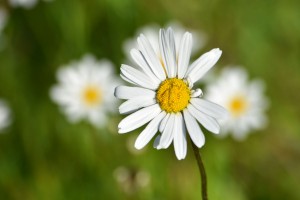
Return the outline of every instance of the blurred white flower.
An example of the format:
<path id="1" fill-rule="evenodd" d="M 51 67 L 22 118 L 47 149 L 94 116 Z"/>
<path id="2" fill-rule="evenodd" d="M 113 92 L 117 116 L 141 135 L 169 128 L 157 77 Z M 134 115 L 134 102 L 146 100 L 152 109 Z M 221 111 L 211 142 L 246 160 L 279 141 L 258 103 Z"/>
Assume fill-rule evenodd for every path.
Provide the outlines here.
<path id="1" fill-rule="evenodd" d="M 3 100 L 0 100 L 0 131 L 7 127 L 11 124 L 11 113 L 10 109 L 7 105 Z"/>
<path id="2" fill-rule="evenodd" d="M 116 101 L 113 95 L 113 90 L 119 83 L 118 79 L 115 78 L 113 72 L 113 64 L 106 60 L 97 61 L 92 55 L 86 55 L 79 61 L 70 63 L 70 64 L 59 69 L 57 73 L 58 84 L 52 88 L 50 94 L 53 100 L 54 101 L 61 106 L 62 111 L 67 115 L 68 119 L 73 123 L 85 118 L 94 125 L 99 127 L 105 124 L 107 112 L 115 111 Z"/>
<path id="3" fill-rule="evenodd" d="M 130 114 L 119 123 L 119 133 L 126 133 L 136 129 L 150 122 L 137 138 L 134 146 L 138 149 L 142 149 L 155 135 L 158 131 L 163 134 L 157 136 L 154 143 L 154 147 L 158 149 L 165 149 L 169 147 L 173 141 L 176 156 L 180 160 L 185 158 L 187 151 L 187 145 L 186 132 L 188 132 L 194 144 L 200 148 L 204 145 L 205 139 L 197 121 L 210 131 L 217 134 L 220 128 L 215 118 L 221 118 L 225 117 L 227 113 L 225 109 L 220 106 L 205 100 L 201 99 L 202 93 L 201 89 L 192 89 L 194 84 L 200 79 L 211 69 L 221 56 L 222 51 L 218 49 L 214 49 L 203 55 L 190 65 L 190 56 L 193 43 L 191 33 L 187 32 L 183 35 L 180 43 L 177 43 L 179 50 L 175 48 L 176 42 L 172 29 L 165 30 L 161 29 L 159 32 L 159 47 L 161 53 L 161 57 L 156 54 L 147 38 L 142 33 L 138 38 L 139 49 L 132 49 L 130 54 L 142 71 L 127 65 L 121 65 L 121 77 L 126 81 L 136 86 L 135 87 L 121 86 L 117 87 L 115 91 L 115 97 L 128 100 L 119 107 L 120 114 Z"/>
<path id="4" fill-rule="evenodd" d="M 126 193 L 128 194 L 132 194 L 145 187 L 149 185 L 150 181 L 150 174 L 147 172 L 143 170 L 139 170 L 122 166 L 115 169 L 113 175 L 115 179 L 118 183 L 120 188 Z"/>
<path id="5" fill-rule="evenodd" d="M 232 132 L 233 137 L 238 140 L 244 140 L 249 132 L 253 130 L 261 129 L 265 127 L 267 122 L 267 118 L 265 114 L 265 111 L 268 106 L 268 102 L 264 94 L 264 85 L 262 81 L 257 79 L 250 82 L 248 81 L 248 77 L 246 72 L 243 68 L 233 67 L 231 68 L 225 68 L 222 72 L 218 80 L 208 85 L 206 93 L 206 97 L 210 100 L 223 106 L 230 112 L 230 117 L 225 120 L 220 121 L 222 127 L 221 136 Z"/>
<path id="6" fill-rule="evenodd" d="M 9 0 L 10 5 L 13 7 L 23 7 L 27 9 L 31 9 L 32 8 L 37 4 L 38 0 Z M 48 2 L 52 1 L 54 0 L 45 0 L 43 1 Z"/>
<path id="7" fill-rule="evenodd" d="M 153 48 L 156 54 L 161 58 L 159 47 L 159 41 L 158 43 L 159 38 L 157 33 L 159 32 L 160 26 L 156 24 L 149 24 L 138 29 L 134 37 L 126 40 L 123 44 L 123 50 L 128 60 L 133 61 L 130 54 L 130 50 L 138 47 L 138 42 L 137 44 L 136 38 L 142 33 L 146 36 Z M 206 39 L 205 34 L 199 31 L 190 30 L 193 36 L 193 44 L 191 55 L 192 56 L 204 46 Z M 179 47 L 180 41 L 183 35 L 187 29 L 180 24 L 179 22 L 173 21 L 166 25 L 166 27 L 170 27 L 174 30 L 174 34 L 176 45 L 177 43 L 176 48 L 177 52 L 179 51 Z"/>

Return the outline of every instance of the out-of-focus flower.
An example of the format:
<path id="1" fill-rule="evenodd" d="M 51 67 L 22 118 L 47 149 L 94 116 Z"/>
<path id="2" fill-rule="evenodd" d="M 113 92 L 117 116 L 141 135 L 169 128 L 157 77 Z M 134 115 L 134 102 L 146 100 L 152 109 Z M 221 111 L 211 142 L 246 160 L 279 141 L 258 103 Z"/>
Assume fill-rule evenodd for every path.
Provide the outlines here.
<path id="1" fill-rule="evenodd" d="M 225 135 L 232 132 L 233 137 L 238 140 L 242 140 L 246 138 L 247 134 L 251 131 L 256 129 L 260 129 L 266 126 L 267 118 L 265 114 L 265 111 L 269 103 L 263 93 L 265 88 L 262 80 L 254 80 L 249 83 L 247 74 L 245 70 L 237 67 L 231 68 L 225 68 L 222 72 L 218 80 L 208 86 L 206 95 L 207 99 L 217 103 L 225 107 L 229 111 L 230 115 L 226 120 L 219 120 L 222 125 L 222 130 L 220 135 Z"/>
<path id="2" fill-rule="evenodd" d="M 23 7 L 27 9 L 31 9 L 32 8 L 37 4 L 38 0 L 9 0 L 10 5 L 13 7 Z M 53 1 L 51 0 L 45 0 L 43 1 L 48 2 Z"/>
<path id="3" fill-rule="evenodd" d="M 130 55 L 130 50 L 138 47 L 138 42 L 137 44 L 136 38 L 142 33 L 146 36 L 153 48 L 156 54 L 162 59 L 162 57 L 160 53 L 159 44 L 158 40 L 159 40 L 158 34 L 160 27 L 156 24 L 149 24 L 138 29 L 134 37 L 126 40 L 123 44 L 123 50 L 127 58 L 128 59 L 132 61 L 132 59 Z M 190 30 L 193 36 L 193 44 L 191 55 L 193 55 L 199 50 L 202 48 L 206 41 L 204 33 L 203 33 L 199 31 Z M 176 44 L 179 44 L 175 47 L 178 53 L 180 41 L 183 35 L 187 29 L 184 27 L 178 22 L 173 21 L 167 24 L 167 27 L 172 27 L 174 31 L 174 36 Z"/>
<path id="4" fill-rule="evenodd" d="M 139 49 L 132 49 L 131 54 L 133 59 L 138 65 L 142 71 L 127 65 L 121 65 L 121 78 L 137 87 L 120 86 L 115 89 L 115 97 L 128 100 L 119 107 L 120 114 L 131 114 L 119 123 L 119 133 L 126 133 L 136 129 L 151 121 L 136 139 L 135 146 L 138 149 L 142 149 L 154 136 L 158 130 L 163 134 L 157 136 L 154 143 L 154 147 L 158 149 L 166 149 L 173 141 L 176 156 L 179 160 L 185 158 L 187 151 L 186 131 L 190 136 L 196 146 L 200 147 L 204 146 L 205 138 L 196 120 L 198 120 L 205 128 L 214 133 L 218 133 L 220 128 L 215 118 L 222 118 L 226 116 L 227 112 L 222 107 L 201 98 L 202 94 L 201 88 L 193 90 L 193 84 L 203 77 L 209 69 L 213 67 L 220 57 L 222 52 L 218 49 L 214 49 L 202 56 L 189 66 L 190 57 L 192 46 L 192 33 L 186 32 L 182 38 L 177 51 L 175 47 L 176 43 L 173 31 L 170 27 L 167 31 L 161 29 L 159 33 L 159 45 L 161 54 L 161 58 L 157 55 L 146 37 L 142 33 L 138 39 Z"/>
<path id="5" fill-rule="evenodd" d="M 118 183 L 120 188 L 126 193 L 128 194 L 132 194 L 145 187 L 149 185 L 150 181 L 150 177 L 149 173 L 143 170 L 139 170 L 125 167 L 122 166 L 115 169 L 113 174 L 115 179 Z"/>
<path id="6" fill-rule="evenodd" d="M 0 131 L 2 130 L 11 124 L 11 113 L 10 109 L 7 105 L 3 100 L 0 100 Z"/>
<path id="7" fill-rule="evenodd" d="M 87 55 L 77 62 L 73 62 L 66 66 L 58 70 L 57 74 L 58 84 L 52 88 L 50 94 L 53 100 L 54 101 L 61 106 L 62 111 L 67 115 L 68 119 L 73 123 L 85 118 L 90 122 L 96 126 L 101 126 L 105 123 L 107 112 L 113 111 L 116 105 L 116 101 L 113 95 L 113 90 L 119 83 L 118 79 L 115 78 L 113 74 L 113 64 L 106 60 L 97 61 L 92 55 Z"/>

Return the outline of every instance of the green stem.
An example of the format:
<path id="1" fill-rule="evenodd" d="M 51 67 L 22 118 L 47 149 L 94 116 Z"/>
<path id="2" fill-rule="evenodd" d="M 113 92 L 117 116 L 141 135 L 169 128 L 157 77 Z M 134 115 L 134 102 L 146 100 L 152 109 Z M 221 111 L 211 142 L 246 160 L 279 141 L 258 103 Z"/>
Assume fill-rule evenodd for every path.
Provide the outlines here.
<path id="1" fill-rule="evenodd" d="M 191 141 L 194 153 L 198 166 L 201 177 L 202 194 L 202 200 L 208 200 L 207 191 L 207 181 L 205 169 L 202 161 L 200 153 L 198 147 L 192 142 L 194 141 Z"/>

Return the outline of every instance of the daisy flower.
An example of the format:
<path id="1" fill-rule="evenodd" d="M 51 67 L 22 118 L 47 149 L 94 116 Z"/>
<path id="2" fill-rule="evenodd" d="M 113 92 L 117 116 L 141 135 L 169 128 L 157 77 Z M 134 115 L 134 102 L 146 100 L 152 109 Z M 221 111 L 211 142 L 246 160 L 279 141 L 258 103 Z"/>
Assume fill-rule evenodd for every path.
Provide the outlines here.
<path id="1" fill-rule="evenodd" d="M 58 84 L 52 88 L 50 94 L 53 101 L 60 105 L 61 108 L 71 122 L 76 122 L 82 119 L 86 119 L 95 126 L 102 126 L 106 120 L 106 112 L 113 111 L 116 103 L 115 99 L 113 96 L 113 90 L 119 83 L 119 81 L 113 77 L 113 64 L 106 60 L 97 61 L 92 55 L 87 55 L 80 60 L 80 61 L 72 63 L 58 70 L 57 75 Z"/>
<path id="2" fill-rule="evenodd" d="M 252 130 L 261 129 L 266 126 L 267 118 L 265 112 L 268 104 L 267 100 L 263 94 L 264 90 L 264 86 L 262 80 L 254 80 L 250 82 L 246 79 L 248 79 L 246 71 L 244 69 L 235 67 L 236 68 L 225 68 L 222 72 L 218 80 L 207 87 L 206 97 L 210 100 L 219 104 L 225 107 L 229 111 L 230 115 L 226 120 L 221 120 L 220 122 L 222 125 L 222 133 L 219 135 L 225 135 L 231 132 L 235 139 L 241 140 L 246 138 L 247 134 Z"/>
<path id="3" fill-rule="evenodd" d="M 9 108 L 6 103 L 2 100 L 0 100 L 0 131 L 4 129 L 10 125 L 11 121 L 11 112 Z"/>
<path id="4" fill-rule="evenodd" d="M 132 38 L 126 40 L 123 45 L 123 49 L 124 53 L 129 60 L 134 62 L 131 57 L 130 53 L 129 53 L 131 49 L 139 47 L 138 46 L 138 42 L 137 44 L 136 38 L 142 33 L 146 36 L 153 48 L 155 52 L 159 58 L 162 58 L 160 52 L 158 40 L 159 40 L 158 36 L 159 26 L 156 24 L 149 24 L 140 28 L 136 31 L 136 35 Z M 196 52 L 202 48 L 205 42 L 205 36 L 203 32 L 197 31 L 192 30 L 191 32 L 193 36 L 193 40 L 194 46 L 193 44 L 191 55 L 193 56 Z M 168 23 L 167 27 L 171 27 L 174 31 L 174 38 L 176 43 L 179 44 L 182 37 L 185 32 L 186 28 L 182 26 L 179 22 L 173 21 Z M 178 53 L 179 47 L 180 46 L 176 46 L 176 49 Z"/>
<path id="5" fill-rule="evenodd" d="M 192 33 L 186 32 L 183 36 L 180 43 L 176 43 L 172 29 L 170 27 L 166 32 L 163 28 L 159 32 L 159 46 L 162 57 L 157 56 L 152 46 L 146 37 L 142 33 L 138 38 L 139 49 L 131 49 L 131 55 L 141 70 L 125 65 L 121 65 L 121 77 L 126 81 L 136 86 L 133 87 L 125 86 L 120 86 L 115 89 L 115 97 L 128 100 L 119 107 L 120 114 L 130 114 L 119 123 L 119 133 L 126 133 L 134 130 L 150 122 L 138 137 L 135 143 L 135 147 L 139 149 L 143 148 L 154 136 L 159 130 L 160 134 L 155 138 L 154 147 L 158 149 L 166 149 L 173 141 L 176 156 L 179 160 L 185 158 L 187 151 L 187 145 L 186 132 L 188 132 L 192 140 L 197 147 L 202 147 L 205 141 L 204 136 L 197 122 L 198 120 L 202 126 L 214 133 L 219 133 L 220 128 L 215 118 L 223 118 L 226 114 L 226 110 L 220 106 L 200 98 L 203 95 L 201 89 L 193 89 L 193 84 L 203 77 L 208 70 L 215 64 L 220 57 L 222 52 L 218 49 L 214 49 L 209 52 L 204 54 L 189 66 L 189 62 L 192 46 Z M 179 45 L 178 51 L 175 47 Z"/>

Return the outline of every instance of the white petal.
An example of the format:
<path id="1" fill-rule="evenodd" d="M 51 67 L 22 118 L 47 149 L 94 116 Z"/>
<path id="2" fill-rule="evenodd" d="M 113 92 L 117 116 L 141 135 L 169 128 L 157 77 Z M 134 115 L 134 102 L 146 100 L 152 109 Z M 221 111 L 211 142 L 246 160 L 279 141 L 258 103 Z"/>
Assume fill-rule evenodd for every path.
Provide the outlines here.
<path id="1" fill-rule="evenodd" d="M 63 106 L 69 106 L 76 105 L 81 103 L 81 99 L 77 97 L 80 95 L 80 91 L 77 90 L 81 88 L 75 88 L 67 87 L 62 85 L 58 85 L 51 88 L 50 93 L 52 100 Z"/>
<path id="2" fill-rule="evenodd" d="M 130 52 L 133 59 L 142 69 L 146 74 L 147 75 L 157 84 L 160 84 L 161 81 L 158 78 L 153 72 L 145 59 L 145 58 L 142 53 L 138 50 L 136 49 L 132 49 Z"/>
<path id="3" fill-rule="evenodd" d="M 156 89 L 158 86 L 158 84 L 156 84 L 146 75 L 142 72 L 134 68 L 127 65 L 122 64 L 121 69 L 121 75 L 125 77 L 130 80 L 130 82 L 145 88 L 154 89 Z"/>
<path id="4" fill-rule="evenodd" d="M 193 90 L 191 96 L 192 98 L 201 97 L 203 96 L 203 93 L 201 89 L 197 88 L 196 90 Z"/>
<path id="5" fill-rule="evenodd" d="M 184 118 L 187 129 L 188 132 L 192 140 L 196 146 L 200 148 L 201 147 L 203 146 L 205 142 L 205 138 L 203 133 L 194 117 L 191 115 L 187 109 L 186 108 L 183 112 L 184 114 Z"/>
<path id="6" fill-rule="evenodd" d="M 212 68 L 219 59 L 222 53 L 222 51 L 218 49 L 214 49 L 204 54 L 193 63 L 190 67 L 185 77 L 190 77 L 191 81 L 194 83 L 198 81 L 206 72 Z"/>
<path id="7" fill-rule="evenodd" d="M 76 85 L 76 86 L 80 85 L 82 81 L 81 80 L 80 74 L 78 72 L 78 68 L 71 65 L 69 66 L 71 67 L 65 67 L 58 69 L 56 76 L 57 76 L 58 81 L 62 83 L 63 84 L 68 84 L 72 83 L 72 85 Z"/>
<path id="8" fill-rule="evenodd" d="M 175 125 L 173 130 L 174 138 L 174 145 L 175 153 L 177 157 L 178 160 L 184 159 L 186 156 L 187 150 L 186 131 L 182 115 L 180 114 L 182 113 L 177 113 L 175 119 Z"/>
<path id="9" fill-rule="evenodd" d="M 155 98 L 155 94 L 157 94 L 153 91 L 148 89 L 137 87 L 121 86 L 119 86 L 115 88 L 115 92 L 114 93 L 115 97 L 119 98 L 120 99 L 130 99 L 138 97 L 142 97 Z"/>
<path id="10" fill-rule="evenodd" d="M 168 120 L 165 128 L 163 132 L 161 137 L 159 147 L 158 145 L 159 150 L 160 148 L 165 149 L 169 147 L 173 139 L 173 131 L 175 124 L 175 114 L 170 114 L 170 116 Z"/>
<path id="11" fill-rule="evenodd" d="M 126 114 L 131 113 L 141 108 L 146 107 L 147 107 L 156 103 L 156 100 L 152 98 L 143 97 L 140 97 L 136 98 L 130 99 L 126 101 L 120 105 L 119 110 L 120 114 Z"/>
<path id="12" fill-rule="evenodd" d="M 172 78 L 176 76 L 177 67 L 176 58 L 176 51 L 174 35 L 172 29 L 169 28 L 166 33 L 164 29 L 160 29 L 159 38 L 160 49 L 162 57 L 163 62 L 167 72 L 169 78 Z"/>
<path id="13" fill-rule="evenodd" d="M 177 75 L 178 73 L 178 78 L 183 79 L 185 75 L 188 67 L 191 53 L 192 47 L 192 37 L 191 33 L 187 32 L 183 35 L 181 42 L 178 57 L 178 70 Z"/>
<path id="14" fill-rule="evenodd" d="M 130 84 L 136 85 L 136 83 L 132 81 L 123 75 L 122 74 L 121 72 L 120 76 L 122 79 L 129 83 L 132 83 Z"/>
<path id="15" fill-rule="evenodd" d="M 154 118 L 140 134 L 137 139 L 135 143 L 135 148 L 138 149 L 142 149 L 154 136 L 157 133 L 159 125 L 161 121 L 166 114 L 165 112 L 161 112 L 159 115 Z"/>
<path id="16" fill-rule="evenodd" d="M 142 109 L 128 116 L 121 121 L 118 126 L 119 130 L 119 133 L 126 133 L 136 129 L 142 126 L 151 120 L 158 115 L 161 111 L 161 110 L 158 104 L 156 104 Z"/>
<path id="17" fill-rule="evenodd" d="M 218 134 L 220 130 L 220 126 L 219 125 L 215 119 L 207 115 L 206 115 L 198 110 L 191 104 L 187 107 L 191 115 L 197 119 L 200 123 L 201 124 L 208 130 L 216 134 Z"/>
<path id="18" fill-rule="evenodd" d="M 163 132 L 166 126 L 168 120 L 170 116 L 170 113 L 168 113 L 164 118 L 161 123 L 159 129 L 159 131 L 162 133 Z"/>
<path id="19" fill-rule="evenodd" d="M 163 66 L 162 66 L 158 57 L 152 47 L 147 38 L 142 34 L 138 38 L 137 40 L 141 51 L 144 57 L 151 68 L 153 72 L 161 81 L 165 80 L 166 77 Z"/>
<path id="20" fill-rule="evenodd" d="M 210 116 L 218 119 L 222 119 L 226 118 L 229 114 L 227 110 L 221 106 L 212 102 L 198 98 L 192 98 L 190 101 L 192 105 L 193 105 L 200 111 Z"/>
<path id="21" fill-rule="evenodd" d="M 161 135 L 159 134 L 155 139 L 154 144 L 153 142 L 153 147 L 157 149 L 160 149 L 158 148 L 159 146 Z"/>

